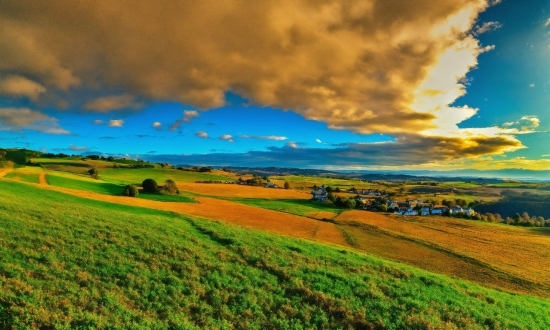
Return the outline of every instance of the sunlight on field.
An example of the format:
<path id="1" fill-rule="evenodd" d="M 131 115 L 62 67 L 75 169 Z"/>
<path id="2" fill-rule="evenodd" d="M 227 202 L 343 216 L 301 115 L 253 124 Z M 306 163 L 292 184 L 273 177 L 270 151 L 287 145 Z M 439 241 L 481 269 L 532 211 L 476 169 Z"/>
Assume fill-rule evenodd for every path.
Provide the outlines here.
<path id="1" fill-rule="evenodd" d="M 151 169 L 147 168 L 137 169 L 109 168 L 99 172 L 99 176 L 104 180 L 115 183 L 140 183 L 147 178 L 151 178 L 155 180 L 160 184 L 169 179 L 176 181 L 178 183 L 193 183 L 197 181 L 206 181 L 210 180 L 219 181 L 233 181 L 234 179 L 230 174 L 226 174 L 222 171 L 216 171 L 212 173 L 203 173 L 188 171 L 184 171 L 173 169 Z"/>
<path id="2" fill-rule="evenodd" d="M 547 274 L 550 267 L 550 231 L 546 230 L 539 232 L 530 229 L 436 216 L 422 217 L 385 216 L 377 213 L 358 211 L 345 211 L 336 218 L 337 223 L 352 231 L 359 242 L 358 248 L 370 250 L 378 255 L 413 264 L 424 268 L 470 279 L 494 287 L 505 287 L 511 290 L 534 293 L 548 297 L 550 293 L 550 279 Z M 363 241 L 367 237 L 371 238 Z"/>
<path id="3" fill-rule="evenodd" d="M 310 199 L 312 195 L 308 192 L 297 191 L 292 189 L 279 189 L 233 184 L 207 184 L 185 183 L 178 184 L 179 189 L 205 195 L 224 197 L 249 198 L 298 199 Z"/>
<path id="4" fill-rule="evenodd" d="M 39 167 L 27 166 L 23 167 L 17 167 L 12 170 L 7 172 L 3 175 L 0 175 L 12 180 L 25 182 L 32 183 L 39 183 L 39 174 L 43 172 L 43 169 Z"/>

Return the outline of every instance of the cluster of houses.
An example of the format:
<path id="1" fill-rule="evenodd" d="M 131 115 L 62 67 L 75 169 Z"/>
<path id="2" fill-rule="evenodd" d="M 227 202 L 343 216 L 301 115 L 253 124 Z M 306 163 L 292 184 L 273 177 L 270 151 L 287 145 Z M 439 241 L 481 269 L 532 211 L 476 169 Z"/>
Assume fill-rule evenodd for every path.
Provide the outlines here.
<path id="1" fill-rule="evenodd" d="M 463 208 L 459 206 L 448 207 L 446 206 L 435 206 L 430 203 L 425 203 L 421 200 L 409 200 L 402 202 L 387 199 L 385 203 L 389 212 L 406 216 L 421 215 L 442 215 L 447 214 L 447 210 L 450 215 L 456 215 L 463 214 L 469 216 L 475 215 L 475 211 L 471 208 Z M 378 192 L 374 192 L 369 190 L 358 190 L 353 188 L 345 192 L 358 194 L 353 199 L 363 202 L 361 208 L 365 210 L 369 210 L 374 211 L 379 209 L 380 204 L 384 203 L 384 201 L 369 199 L 359 195 L 361 194 L 370 197 L 387 197 L 386 195 L 382 195 Z M 311 192 L 313 201 L 321 202 L 325 202 L 328 197 L 328 193 L 325 186 L 321 186 Z"/>

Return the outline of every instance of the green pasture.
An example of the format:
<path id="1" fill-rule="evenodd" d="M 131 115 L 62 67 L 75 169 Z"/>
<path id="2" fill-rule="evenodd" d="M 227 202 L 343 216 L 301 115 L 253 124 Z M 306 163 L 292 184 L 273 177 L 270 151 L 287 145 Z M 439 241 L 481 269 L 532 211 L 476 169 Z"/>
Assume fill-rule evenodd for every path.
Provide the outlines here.
<path id="1" fill-rule="evenodd" d="M 502 292 L 336 247 L 256 231 L 172 213 L 89 200 L 12 181 L 0 180 L 0 329 L 202 329 L 206 328 L 279 329 L 458 329 L 546 329 L 550 327 L 550 300 Z"/>
<path id="2" fill-rule="evenodd" d="M 326 211 L 333 212 L 338 214 L 344 210 L 336 207 L 333 204 L 329 203 L 314 202 L 309 200 L 291 199 L 271 199 L 249 198 L 233 198 L 229 200 L 252 206 L 288 213 L 303 216 L 313 212 Z"/>

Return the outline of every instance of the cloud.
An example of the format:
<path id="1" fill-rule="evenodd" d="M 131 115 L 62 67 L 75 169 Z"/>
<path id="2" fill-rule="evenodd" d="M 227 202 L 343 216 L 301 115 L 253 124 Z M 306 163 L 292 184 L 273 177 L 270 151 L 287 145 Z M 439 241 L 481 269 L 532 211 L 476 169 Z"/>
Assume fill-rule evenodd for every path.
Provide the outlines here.
<path id="1" fill-rule="evenodd" d="M 288 139 L 287 137 L 283 136 L 277 136 L 273 135 L 265 136 L 255 136 L 243 135 L 238 136 L 241 138 L 250 139 L 262 139 L 276 141 L 283 141 Z"/>
<path id="2" fill-rule="evenodd" d="M 484 22 L 481 26 L 477 25 L 476 26 L 474 30 L 474 33 L 477 35 L 496 30 L 502 27 L 502 26 L 503 25 L 498 22 L 494 21 L 490 21 L 488 22 Z"/>
<path id="3" fill-rule="evenodd" d="M 493 47 L 482 47 L 475 37 L 476 30 L 494 29 L 498 24 L 490 21 L 476 28 L 475 24 L 481 11 L 500 1 L 476 0 L 407 1 L 397 6 L 391 1 L 381 0 L 344 2 L 332 0 L 322 2 L 297 0 L 243 2 L 235 0 L 221 2 L 214 0 L 178 2 L 141 1 L 129 6 L 115 2 L 60 1 L 44 3 L 20 0 L 3 2 L 0 14 L 0 72 L 12 72 L 31 77 L 53 92 L 123 91 L 123 99 L 88 105 L 91 111 L 107 112 L 132 101 L 130 94 L 149 100 L 173 100 L 205 111 L 225 105 L 225 94 L 230 91 L 247 99 L 253 104 L 293 111 L 308 119 L 324 122 L 332 129 L 343 129 L 361 133 L 416 134 L 422 137 L 479 135 L 505 147 L 514 138 L 504 141 L 498 129 L 478 131 L 461 129 L 457 126 L 477 112 L 474 108 L 449 106 L 466 92 L 462 79 L 477 63 L 478 56 Z M 172 124 L 170 129 L 175 130 L 199 114 L 193 110 Z"/>
<path id="4" fill-rule="evenodd" d="M 227 141 L 232 143 L 233 141 L 234 143 L 234 140 L 232 136 L 228 134 L 224 134 L 224 135 L 218 137 L 218 139 Z"/>
<path id="5" fill-rule="evenodd" d="M 550 26 L 550 18 L 548 18 L 545 23 L 544 25 L 545 27 Z"/>
<path id="6" fill-rule="evenodd" d="M 540 119 L 536 116 L 522 116 L 519 120 L 511 122 L 507 122 L 503 124 L 503 128 L 507 129 L 510 134 L 529 133 L 533 133 L 537 127 L 539 127 L 540 123 Z"/>
<path id="7" fill-rule="evenodd" d="M 285 145 L 290 148 L 295 149 L 299 149 L 300 147 L 294 142 L 287 142 Z"/>
<path id="8" fill-rule="evenodd" d="M 40 84 L 33 81 L 24 77 L 16 75 L 12 75 L 0 80 L 0 94 L 5 95 L 19 97 L 27 97 L 34 101 L 38 99 L 39 95 L 45 92 L 46 88 Z"/>
<path id="9" fill-rule="evenodd" d="M 529 86 L 530 88 L 534 88 L 535 86 L 534 82 L 533 84 L 532 82 Z"/>
<path id="10" fill-rule="evenodd" d="M 180 128 L 182 123 L 186 123 L 191 122 L 192 119 L 200 116 L 198 112 L 194 110 L 184 110 L 183 115 L 184 113 L 184 117 L 176 120 L 170 127 L 170 131 L 174 131 Z"/>
<path id="11" fill-rule="evenodd" d="M 92 124 L 96 125 L 100 125 L 104 124 L 104 121 L 102 120 L 98 120 L 100 119 L 92 121 Z"/>
<path id="12" fill-rule="evenodd" d="M 71 144 L 69 146 L 69 150 L 74 151 L 89 151 L 90 149 L 90 148 L 83 146 L 78 146 Z"/>
<path id="13" fill-rule="evenodd" d="M 319 139 L 314 140 L 318 143 L 322 143 L 323 142 Z"/>
<path id="14" fill-rule="evenodd" d="M 152 125 L 153 128 L 157 130 L 161 130 L 162 128 L 162 123 L 161 123 L 157 121 L 156 123 L 155 121 Z"/>
<path id="15" fill-rule="evenodd" d="M 83 109 L 94 112 L 107 113 L 111 111 L 121 110 L 126 109 L 138 109 L 144 106 L 142 103 L 135 102 L 135 97 L 131 95 L 125 94 L 127 95 L 114 96 L 110 96 L 97 98 L 87 103 L 83 107 Z"/>
<path id="16" fill-rule="evenodd" d="M 462 138 L 458 137 L 421 137 L 411 134 L 399 136 L 395 141 L 372 143 L 347 143 L 335 148 L 309 148 L 300 146 L 296 143 L 288 142 L 282 147 L 270 147 L 268 151 L 252 151 L 245 153 L 226 153 L 179 155 L 158 155 L 158 161 L 165 161 L 175 164 L 198 164 L 223 166 L 227 165 L 238 166 L 269 166 L 292 167 L 320 167 L 335 166 L 348 167 L 391 166 L 395 167 L 428 164 L 446 163 L 462 159 L 470 159 L 487 155 L 498 155 L 520 149 L 522 146 L 520 141 L 503 136 L 497 141 L 490 137 L 475 136 Z"/>
<path id="17" fill-rule="evenodd" d="M 206 139 L 210 138 L 209 137 L 207 133 L 203 131 L 199 131 L 195 133 L 195 136 Z"/>
<path id="18" fill-rule="evenodd" d="M 34 130 L 50 134 L 70 134 L 70 132 L 60 127 L 59 123 L 57 119 L 36 111 L 26 108 L 0 108 L 0 130 L 11 131 L 20 131 L 24 129 Z"/>
<path id="19" fill-rule="evenodd" d="M 120 119 L 118 120 L 109 120 L 107 124 L 108 126 L 113 127 L 123 127 L 124 123 L 124 120 Z"/>

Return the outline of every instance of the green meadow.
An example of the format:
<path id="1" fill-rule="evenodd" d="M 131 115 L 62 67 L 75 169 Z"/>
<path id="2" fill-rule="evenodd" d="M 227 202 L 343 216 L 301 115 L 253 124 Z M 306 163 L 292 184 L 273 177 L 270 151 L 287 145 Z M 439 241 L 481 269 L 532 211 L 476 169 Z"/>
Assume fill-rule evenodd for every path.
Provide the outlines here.
<path id="1" fill-rule="evenodd" d="M 12 181 L 0 180 L 0 328 L 83 329 L 109 328 L 158 329 L 244 328 L 251 329 L 361 328 L 366 329 L 544 329 L 550 327 L 550 300 L 502 292 L 362 254 L 343 248 L 289 238 L 178 214 L 84 199 Z"/>
<path id="2" fill-rule="evenodd" d="M 331 204 L 311 202 L 310 200 L 305 199 L 301 200 L 299 199 L 271 199 L 249 198 L 231 198 L 229 200 L 252 206 L 293 214 L 301 216 L 305 216 L 314 212 L 324 211 L 333 212 L 337 214 L 344 210 Z"/>
<path id="3" fill-rule="evenodd" d="M 124 190 L 125 184 L 117 184 L 75 175 L 69 173 L 55 172 L 49 172 L 47 175 L 47 180 L 50 185 L 64 188 L 94 192 L 109 195 L 120 196 Z M 175 202 L 189 202 L 194 203 L 195 201 L 190 195 L 189 193 L 184 193 L 177 195 L 154 194 L 148 193 L 142 193 L 137 197 L 139 198 L 158 201 Z"/>

